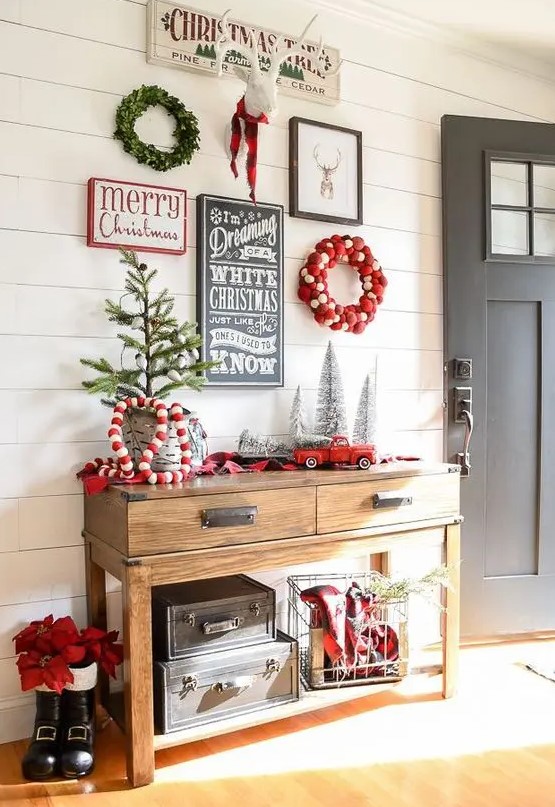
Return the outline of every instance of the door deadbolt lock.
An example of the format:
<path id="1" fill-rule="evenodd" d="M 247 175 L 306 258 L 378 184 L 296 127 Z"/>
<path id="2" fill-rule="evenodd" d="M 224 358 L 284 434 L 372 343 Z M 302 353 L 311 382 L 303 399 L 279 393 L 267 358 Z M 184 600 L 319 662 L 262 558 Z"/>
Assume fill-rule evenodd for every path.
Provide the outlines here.
<path id="1" fill-rule="evenodd" d="M 472 359 L 468 358 L 455 358 L 454 361 L 453 375 L 454 379 L 466 381 L 472 379 Z"/>

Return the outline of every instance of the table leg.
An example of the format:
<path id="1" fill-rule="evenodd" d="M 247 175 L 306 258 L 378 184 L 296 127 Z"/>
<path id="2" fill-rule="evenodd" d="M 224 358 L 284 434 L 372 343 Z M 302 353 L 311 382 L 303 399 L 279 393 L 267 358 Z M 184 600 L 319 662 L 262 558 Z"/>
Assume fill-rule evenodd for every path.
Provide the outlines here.
<path id="1" fill-rule="evenodd" d="M 87 614 L 88 624 L 103 630 L 107 630 L 106 574 L 104 569 L 96 564 L 92 559 L 92 549 L 90 543 L 85 543 L 85 552 L 86 587 L 87 599 Z M 96 692 L 98 703 L 107 708 L 109 696 L 109 687 L 108 676 L 99 668 L 98 675 L 98 683 Z"/>
<path id="2" fill-rule="evenodd" d="M 151 783 L 154 778 L 155 763 L 153 738 L 154 734 L 153 711 L 151 603 L 151 571 L 149 566 L 144 566 L 137 562 L 130 561 L 124 568 L 123 581 L 124 655 L 124 689 L 126 736 L 127 773 L 131 784 L 135 787 Z"/>
<path id="3" fill-rule="evenodd" d="M 443 698 L 451 698 L 455 693 L 457 688 L 459 655 L 460 631 L 460 536 L 461 528 L 459 523 L 446 526 L 444 558 L 446 564 L 450 569 L 450 588 L 446 589 L 445 602 L 446 611 L 443 615 Z"/>

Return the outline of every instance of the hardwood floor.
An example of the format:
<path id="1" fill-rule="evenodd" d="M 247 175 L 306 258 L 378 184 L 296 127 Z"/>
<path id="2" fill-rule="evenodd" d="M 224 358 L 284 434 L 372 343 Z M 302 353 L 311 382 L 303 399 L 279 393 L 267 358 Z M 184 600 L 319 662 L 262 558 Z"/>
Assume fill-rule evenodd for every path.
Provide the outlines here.
<path id="1" fill-rule="evenodd" d="M 440 699 L 440 676 L 413 676 L 384 692 L 373 694 L 321 711 L 157 753 L 156 783 L 133 791 L 125 783 L 121 735 L 113 722 L 97 735 L 97 767 L 93 776 L 79 782 L 58 780 L 40 786 L 21 781 L 19 766 L 26 742 L 0 745 L 0 805 L 18 807 L 77 807 L 83 794 L 90 796 L 86 807 L 312 807 L 481 807 L 555 807 L 555 684 L 524 669 L 521 662 L 552 658 L 555 667 L 555 640 L 467 648 L 461 653 L 461 693 L 450 702 Z"/>

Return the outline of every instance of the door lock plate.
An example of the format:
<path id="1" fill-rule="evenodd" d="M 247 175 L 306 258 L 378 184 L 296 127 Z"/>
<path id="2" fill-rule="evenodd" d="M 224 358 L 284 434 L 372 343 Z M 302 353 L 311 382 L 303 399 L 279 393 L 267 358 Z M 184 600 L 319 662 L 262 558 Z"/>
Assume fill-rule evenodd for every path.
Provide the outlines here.
<path id="1" fill-rule="evenodd" d="M 454 399 L 453 414 L 454 422 L 459 423 L 467 423 L 463 413 L 465 410 L 472 414 L 472 387 L 454 387 Z"/>

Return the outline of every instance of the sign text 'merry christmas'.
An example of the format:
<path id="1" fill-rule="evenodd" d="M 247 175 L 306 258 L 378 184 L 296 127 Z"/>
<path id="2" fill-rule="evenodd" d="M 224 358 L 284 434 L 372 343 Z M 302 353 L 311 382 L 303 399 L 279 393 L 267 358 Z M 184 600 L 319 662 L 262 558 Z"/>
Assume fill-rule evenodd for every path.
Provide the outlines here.
<path id="1" fill-rule="evenodd" d="M 186 210 L 187 196 L 185 190 L 104 179 L 90 178 L 88 185 L 88 245 L 113 248 L 124 247 L 149 251 L 181 254 L 186 251 Z"/>

